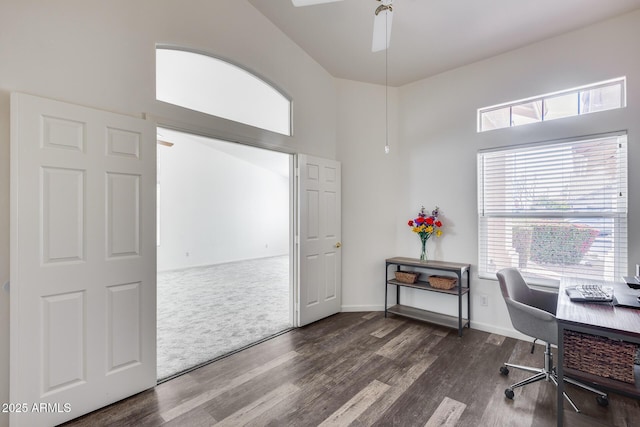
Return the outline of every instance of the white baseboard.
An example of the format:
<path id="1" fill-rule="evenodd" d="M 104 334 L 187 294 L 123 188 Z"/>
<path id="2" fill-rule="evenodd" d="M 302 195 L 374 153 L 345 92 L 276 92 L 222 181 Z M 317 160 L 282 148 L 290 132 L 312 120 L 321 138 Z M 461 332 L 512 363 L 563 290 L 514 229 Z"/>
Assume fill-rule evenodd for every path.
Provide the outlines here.
<path id="1" fill-rule="evenodd" d="M 341 311 L 344 312 L 357 312 L 378 311 L 384 311 L 384 306 L 382 305 L 344 305 L 342 306 L 341 307 Z"/>

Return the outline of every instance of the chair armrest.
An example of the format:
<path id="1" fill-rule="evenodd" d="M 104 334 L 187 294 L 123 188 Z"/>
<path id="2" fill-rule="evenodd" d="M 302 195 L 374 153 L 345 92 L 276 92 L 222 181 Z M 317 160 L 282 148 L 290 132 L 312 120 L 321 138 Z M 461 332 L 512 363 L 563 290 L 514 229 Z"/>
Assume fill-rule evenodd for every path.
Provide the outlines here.
<path id="1" fill-rule="evenodd" d="M 529 302 L 531 305 L 554 315 L 555 315 L 557 309 L 558 293 L 555 291 L 551 291 L 537 289 L 529 287 L 531 298 Z"/>
<path id="2" fill-rule="evenodd" d="M 544 310 L 511 300 L 506 300 L 507 305 L 512 323 L 515 329 L 526 335 L 557 345 L 557 324 L 555 315 Z"/>

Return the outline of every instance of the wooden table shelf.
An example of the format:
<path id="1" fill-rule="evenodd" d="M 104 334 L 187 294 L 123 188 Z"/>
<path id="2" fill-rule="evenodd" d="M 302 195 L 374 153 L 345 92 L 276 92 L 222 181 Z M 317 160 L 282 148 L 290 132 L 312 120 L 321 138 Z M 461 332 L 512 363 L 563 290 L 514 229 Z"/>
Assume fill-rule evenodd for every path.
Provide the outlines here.
<path id="1" fill-rule="evenodd" d="M 385 294 L 385 318 L 389 313 L 457 329 L 460 337 L 464 327 L 470 327 L 470 280 L 469 273 L 470 265 L 466 264 L 438 261 L 423 261 L 413 258 L 395 257 L 386 260 Z M 458 313 L 454 315 L 425 310 L 400 303 L 400 289 L 403 287 L 415 289 L 423 291 L 447 294 L 458 298 Z M 418 269 L 422 272 L 431 270 L 432 271 L 451 273 L 457 278 L 457 285 L 451 289 L 442 289 L 433 287 L 426 281 L 418 281 L 414 283 L 405 283 L 390 277 L 390 266 L 394 266 L 397 272 L 407 268 Z M 396 286 L 396 304 L 388 308 L 388 285 Z M 466 294 L 467 317 L 463 317 L 463 298 Z M 466 276 L 465 282 L 462 277 Z"/>
<path id="2" fill-rule="evenodd" d="M 398 304 L 388 308 L 386 312 L 414 319 L 456 329 L 458 326 L 458 317 L 448 315 L 440 313 L 424 310 L 410 306 Z M 464 327 L 469 324 L 468 319 L 463 318 L 462 321 Z"/>
<path id="3" fill-rule="evenodd" d="M 469 288 L 456 286 L 450 289 L 443 289 L 432 287 L 429 282 L 419 281 L 415 283 L 411 284 L 401 282 L 395 279 L 388 280 L 388 284 L 407 287 L 435 292 L 446 293 L 446 294 L 457 295 L 460 293 L 465 294 L 469 292 Z"/>

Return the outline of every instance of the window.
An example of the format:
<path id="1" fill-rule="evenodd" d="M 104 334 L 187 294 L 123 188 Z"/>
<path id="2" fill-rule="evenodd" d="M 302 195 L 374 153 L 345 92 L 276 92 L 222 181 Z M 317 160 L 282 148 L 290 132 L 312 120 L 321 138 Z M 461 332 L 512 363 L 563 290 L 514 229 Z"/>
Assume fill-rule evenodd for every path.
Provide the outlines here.
<path id="1" fill-rule="evenodd" d="M 523 100 L 506 103 L 495 106 L 478 109 L 478 132 L 482 132 L 497 129 L 563 118 L 624 107 L 626 103 L 625 94 L 625 77 L 545 95 L 538 96 Z"/>
<path id="2" fill-rule="evenodd" d="M 505 267 L 518 267 L 532 282 L 540 284 L 556 284 L 560 276 L 568 276 L 617 280 L 627 272 L 627 134 L 610 135 L 478 152 L 479 275 L 485 278 L 495 278 L 495 271 Z"/>
<path id="3" fill-rule="evenodd" d="M 291 101 L 272 85 L 246 70 L 228 62 L 214 57 L 194 52 L 163 47 L 158 47 L 156 51 L 156 98 L 161 101 L 286 135 L 291 135 Z"/>

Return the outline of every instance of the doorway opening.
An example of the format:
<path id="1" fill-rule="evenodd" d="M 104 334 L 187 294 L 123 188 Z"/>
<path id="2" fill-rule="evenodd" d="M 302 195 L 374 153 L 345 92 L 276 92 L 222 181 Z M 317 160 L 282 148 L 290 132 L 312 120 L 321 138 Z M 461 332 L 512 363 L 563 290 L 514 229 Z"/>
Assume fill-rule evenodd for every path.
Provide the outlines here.
<path id="1" fill-rule="evenodd" d="M 293 327 L 292 256 L 292 155 L 158 127 L 157 202 L 157 375 L 160 381 L 168 379 Z"/>

